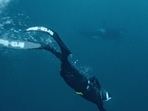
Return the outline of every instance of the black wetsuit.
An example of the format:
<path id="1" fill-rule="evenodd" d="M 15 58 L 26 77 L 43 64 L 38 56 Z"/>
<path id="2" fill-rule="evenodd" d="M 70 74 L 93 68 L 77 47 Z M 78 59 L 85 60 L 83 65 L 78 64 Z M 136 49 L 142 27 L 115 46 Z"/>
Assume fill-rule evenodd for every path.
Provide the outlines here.
<path id="1" fill-rule="evenodd" d="M 57 33 L 55 31 L 54 34 L 52 36 L 58 44 L 60 46 L 61 52 L 55 51 L 57 50 L 52 47 L 51 46 L 42 44 L 40 48 L 43 49 L 47 50 L 53 53 L 61 62 L 61 69 L 60 74 L 67 84 L 77 92 L 79 92 L 82 97 L 91 102 L 92 102 L 97 105 L 98 109 L 101 111 L 106 111 L 103 106 L 103 101 L 100 95 L 101 86 L 100 85 L 96 77 L 94 77 L 88 78 L 83 75 L 68 61 L 68 57 L 71 53 L 59 37 Z"/>

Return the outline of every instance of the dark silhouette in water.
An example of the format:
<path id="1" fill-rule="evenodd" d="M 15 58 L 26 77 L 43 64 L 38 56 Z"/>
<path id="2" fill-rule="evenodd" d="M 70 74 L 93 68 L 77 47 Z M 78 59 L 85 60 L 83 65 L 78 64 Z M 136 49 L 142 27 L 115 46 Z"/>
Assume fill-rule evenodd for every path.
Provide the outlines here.
<path id="1" fill-rule="evenodd" d="M 123 36 L 125 32 L 122 30 L 117 29 L 103 28 L 97 28 L 99 29 L 92 30 L 88 30 L 84 31 L 84 30 L 80 32 L 80 35 L 82 35 L 89 38 L 96 40 L 100 39 L 105 40 L 116 40 L 121 38 L 121 36 Z"/>
<path id="2" fill-rule="evenodd" d="M 101 40 L 99 39 L 106 40 L 118 40 L 126 34 L 126 30 L 124 28 L 116 27 L 116 28 L 113 26 L 108 26 L 108 25 L 105 20 L 101 19 L 103 20 L 101 20 L 102 26 L 97 28 L 91 29 L 93 28 L 87 28 L 86 31 L 83 27 L 83 30 L 78 31 L 80 32 L 78 33 L 82 36 L 96 40 Z"/>
<path id="3" fill-rule="evenodd" d="M 107 101 L 111 99 L 111 97 L 109 93 L 108 92 L 101 89 L 101 86 L 98 80 L 95 76 L 89 78 L 82 74 L 68 61 L 68 57 L 71 53 L 70 51 L 65 45 L 56 32 L 53 31 L 44 27 L 30 27 L 32 28 L 28 28 L 27 31 L 40 31 L 48 34 L 56 41 L 59 46 L 61 51 L 59 52 L 52 46 L 42 43 L 32 42 L 24 41 L 18 42 L 20 41 L 9 41 L 9 45 L 6 44 L 6 41 L 8 40 L 4 40 L 0 39 L 0 44 L 10 48 L 23 49 L 43 49 L 49 51 L 57 57 L 61 62 L 61 69 L 60 74 L 67 84 L 76 91 L 76 93 L 85 99 L 97 105 L 98 109 L 101 111 L 106 111 L 104 107 L 103 106 L 103 101 Z"/>

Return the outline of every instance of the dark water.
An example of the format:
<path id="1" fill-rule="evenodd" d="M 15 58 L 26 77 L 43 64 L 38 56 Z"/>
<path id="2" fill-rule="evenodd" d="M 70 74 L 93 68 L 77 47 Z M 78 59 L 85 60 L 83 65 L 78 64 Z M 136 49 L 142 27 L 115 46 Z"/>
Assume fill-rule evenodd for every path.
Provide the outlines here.
<path id="1" fill-rule="evenodd" d="M 148 18 L 148 2 L 145 0 L 52 0 L 23 0 L 17 1 L 13 0 L 10 6 L 8 7 L 6 12 L 10 15 L 13 20 L 25 23 L 29 26 L 40 25 L 49 27 L 57 31 L 65 43 L 73 53 L 74 57 L 79 60 L 81 65 L 89 66 L 92 70 L 89 72 L 97 77 L 98 77 L 103 87 L 111 92 L 112 96 L 112 100 L 104 103 L 107 111 L 148 111 L 148 88 L 147 84 L 148 78 L 148 34 L 147 30 Z M 60 65 L 59 61 L 51 54 L 45 51 L 23 51 L 6 49 L 2 48 L 0 51 L 0 111 L 77 111 L 98 111 L 97 107 L 93 104 L 76 95 L 74 91 L 66 85 L 62 78 L 59 76 Z M 126 34 L 119 40 L 101 40 L 103 39 L 96 40 L 85 37 L 79 33 L 81 30 L 85 31 L 97 29 L 99 27 L 103 27 L 103 21 L 105 21 L 106 25 L 111 28 L 121 28 L 126 30 Z M 21 20 L 14 17 L 14 15 L 18 13 L 22 13 L 30 18 L 29 20 L 22 17 Z M 25 28 L 16 26 L 14 28 Z"/>

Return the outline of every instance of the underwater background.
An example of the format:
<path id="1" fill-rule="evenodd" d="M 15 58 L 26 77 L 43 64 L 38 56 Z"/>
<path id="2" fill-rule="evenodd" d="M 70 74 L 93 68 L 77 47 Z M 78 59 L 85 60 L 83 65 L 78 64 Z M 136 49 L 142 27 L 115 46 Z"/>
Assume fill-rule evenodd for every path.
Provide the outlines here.
<path id="1" fill-rule="evenodd" d="M 4 37 L 10 39 L 15 38 L 16 40 L 18 35 L 15 35 L 15 30 L 22 30 L 31 26 L 45 26 L 54 29 L 61 37 L 65 44 L 66 44 L 73 54 L 72 62 L 76 60 L 79 68 L 85 74 L 95 75 L 99 80 L 103 88 L 109 91 L 112 95 L 112 100 L 103 103 L 107 111 L 148 111 L 148 4 L 147 0 L 52 0 L 0 0 L 0 38 Z M 69 87 L 59 75 L 60 67 L 60 63 L 50 52 L 39 50 L 19 50 L 7 49 L 3 47 L 0 47 L 0 111 L 75 111 L 98 111 L 96 105 L 86 100 L 75 94 L 74 90 Z M 123 29 L 126 33 L 119 39 L 107 40 L 91 38 L 80 33 L 83 31 L 88 31 L 95 30 L 103 27 L 108 27 L 111 29 Z M 24 36 L 19 33 L 19 39 Z M 24 39 L 28 39 L 26 35 Z"/>

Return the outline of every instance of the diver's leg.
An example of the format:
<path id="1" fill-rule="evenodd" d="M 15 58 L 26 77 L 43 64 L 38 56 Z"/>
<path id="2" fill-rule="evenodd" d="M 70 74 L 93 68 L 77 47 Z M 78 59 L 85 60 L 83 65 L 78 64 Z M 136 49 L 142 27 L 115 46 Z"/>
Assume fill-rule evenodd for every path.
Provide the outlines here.
<path id="1" fill-rule="evenodd" d="M 71 54 L 70 50 L 68 49 L 61 39 L 56 32 L 54 32 L 53 37 L 60 47 L 61 51 L 62 54 L 66 56 L 69 56 L 67 55 Z"/>
<path id="2" fill-rule="evenodd" d="M 57 51 L 57 49 L 52 46 L 46 44 L 40 43 L 34 41 L 28 40 L 30 41 L 23 41 L 24 45 L 24 49 L 42 49 L 50 51 L 53 55 L 55 55 L 61 62 L 61 53 Z"/>
<path id="3" fill-rule="evenodd" d="M 55 49 L 55 48 L 48 45 L 41 45 L 40 49 L 44 49 L 49 51 L 54 55 L 61 61 L 62 55 L 62 54 Z"/>
<path id="4" fill-rule="evenodd" d="M 97 105 L 97 106 L 99 110 L 100 111 L 106 111 L 104 107 L 102 106 L 104 105 Z"/>
<path id="5" fill-rule="evenodd" d="M 28 31 L 40 31 L 46 33 L 52 37 L 53 37 L 53 38 L 58 44 L 61 50 L 61 54 L 62 56 L 61 60 L 63 61 L 63 60 L 67 59 L 68 55 L 72 54 L 71 53 L 61 39 L 58 34 L 54 31 L 45 27 L 40 26 L 36 26 L 34 27 L 30 27 L 27 29 L 25 30 Z"/>

